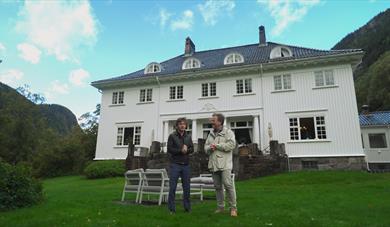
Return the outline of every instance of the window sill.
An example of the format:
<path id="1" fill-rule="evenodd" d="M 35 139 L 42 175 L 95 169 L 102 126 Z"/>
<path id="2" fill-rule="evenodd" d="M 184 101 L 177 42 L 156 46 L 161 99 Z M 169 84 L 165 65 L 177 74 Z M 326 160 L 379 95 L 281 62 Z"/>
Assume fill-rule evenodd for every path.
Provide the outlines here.
<path id="1" fill-rule="evenodd" d="M 109 107 L 114 107 L 121 106 L 125 106 L 125 104 L 110 104 Z"/>
<path id="2" fill-rule="evenodd" d="M 293 89 L 284 89 L 282 90 L 274 90 L 270 92 L 273 93 L 277 93 L 288 92 L 292 92 L 297 90 Z"/>
<path id="3" fill-rule="evenodd" d="M 319 89 L 334 88 L 340 87 L 337 85 L 326 85 L 324 86 L 320 86 L 311 88 L 314 89 L 312 90 Z"/>
<path id="4" fill-rule="evenodd" d="M 166 102 L 176 102 L 185 101 L 185 99 L 168 99 L 170 100 L 166 100 Z"/>
<path id="5" fill-rule="evenodd" d="M 128 145 L 121 145 L 123 146 L 118 145 L 114 145 L 113 148 L 115 149 L 128 148 Z M 136 145 L 133 147 L 138 148 L 140 147 L 140 145 Z"/>
<path id="6" fill-rule="evenodd" d="M 146 102 L 138 102 L 137 105 L 149 104 L 153 104 L 155 102 L 153 101 L 148 101 Z"/>
<path id="7" fill-rule="evenodd" d="M 246 93 L 238 94 L 234 94 L 233 97 L 237 97 L 244 96 L 256 95 L 257 94 L 253 92 L 251 93 Z"/>
<path id="8" fill-rule="evenodd" d="M 327 142 L 331 142 L 331 140 L 327 139 L 309 139 L 307 140 L 290 140 L 286 142 L 289 143 L 316 143 Z"/>
<path id="9" fill-rule="evenodd" d="M 206 97 L 201 97 L 197 98 L 200 100 L 207 99 L 216 99 L 220 97 L 217 96 L 210 96 Z"/>

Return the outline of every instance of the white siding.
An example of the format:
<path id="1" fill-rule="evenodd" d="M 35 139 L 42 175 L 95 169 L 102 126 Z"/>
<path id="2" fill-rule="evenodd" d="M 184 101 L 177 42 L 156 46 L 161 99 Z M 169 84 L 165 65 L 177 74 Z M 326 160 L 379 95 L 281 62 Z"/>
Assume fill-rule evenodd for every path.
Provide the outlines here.
<path id="1" fill-rule="evenodd" d="M 206 122 L 211 113 L 217 111 L 224 113 L 228 122 L 231 117 L 247 117 L 259 116 L 259 124 L 260 144 L 262 148 L 266 148 L 269 142 L 267 124 L 272 123 L 273 133 L 273 139 L 286 143 L 286 150 L 291 157 L 314 156 L 346 156 L 363 155 L 351 65 L 340 65 L 331 67 L 309 68 L 300 70 L 288 71 L 292 76 L 292 87 L 295 91 L 273 93 L 273 75 L 278 75 L 285 72 L 266 73 L 262 76 L 258 74 L 219 77 L 208 79 L 203 78 L 197 81 L 180 81 L 158 85 L 120 89 L 114 91 L 125 90 L 125 106 L 110 106 L 113 90 L 104 90 L 102 94 L 102 103 L 96 155 L 96 159 L 126 158 L 128 149 L 115 147 L 117 124 L 121 122 L 142 122 L 142 128 L 141 147 L 149 147 L 154 133 L 154 139 L 163 142 L 163 121 L 172 121 L 181 115 L 190 119 L 197 119 L 197 132 L 198 138 L 202 138 L 202 123 Z M 293 111 L 307 111 L 309 110 L 319 110 L 324 113 L 329 141 L 325 142 L 289 142 L 289 116 L 302 116 L 302 113 L 285 113 Z M 334 76 L 337 87 L 320 89 L 314 89 L 314 71 L 330 68 L 334 70 Z M 236 96 L 236 79 L 244 79 L 251 78 L 253 95 Z M 208 82 L 217 82 L 217 98 L 207 99 L 201 99 L 201 84 Z M 169 101 L 169 86 L 184 85 L 184 101 Z M 153 87 L 153 104 L 138 104 L 139 89 Z M 318 113 L 315 111 L 303 113 L 305 114 Z M 169 130 L 174 123 L 170 122 Z"/>

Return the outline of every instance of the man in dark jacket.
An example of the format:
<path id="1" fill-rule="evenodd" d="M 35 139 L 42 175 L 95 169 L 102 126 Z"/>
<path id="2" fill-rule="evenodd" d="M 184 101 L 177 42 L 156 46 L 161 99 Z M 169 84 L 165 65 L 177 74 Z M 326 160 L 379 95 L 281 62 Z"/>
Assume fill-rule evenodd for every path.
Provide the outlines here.
<path id="1" fill-rule="evenodd" d="M 168 208 L 172 214 L 176 212 L 175 205 L 175 196 L 178 179 L 180 177 L 182 181 L 183 191 L 183 205 L 186 212 L 191 212 L 190 197 L 190 173 L 189 158 L 189 154 L 193 152 L 193 145 L 191 136 L 186 132 L 187 124 L 186 118 L 179 118 L 176 122 L 176 131 L 170 134 L 167 145 L 167 149 L 170 156 L 170 170 L 169 172 L 170 176 L 169 187 Z"/>

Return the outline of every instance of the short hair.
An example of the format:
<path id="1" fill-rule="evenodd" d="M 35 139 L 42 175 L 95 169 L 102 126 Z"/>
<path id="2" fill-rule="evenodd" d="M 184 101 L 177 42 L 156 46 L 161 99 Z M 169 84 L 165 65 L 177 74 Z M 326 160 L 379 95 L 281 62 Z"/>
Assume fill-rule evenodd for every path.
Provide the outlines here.
<path id="1" fill-rule="evenodd" d="M 222 123 L 220 124 L 223 125 L 224 124 L 225 116 L 221 113 L 214 113 L 213 112 L 212 117 L 217 117 L 218 121 Z"/>
<path id="2" fill-rule="evenodd" d="M 187 119 L 185 117 L 181 117 L 177 119 L 175 125 L 176 129 L 178 127 L 179 123 L 184 122 L 185 122 L 186 126 L 188 126 Z"/>

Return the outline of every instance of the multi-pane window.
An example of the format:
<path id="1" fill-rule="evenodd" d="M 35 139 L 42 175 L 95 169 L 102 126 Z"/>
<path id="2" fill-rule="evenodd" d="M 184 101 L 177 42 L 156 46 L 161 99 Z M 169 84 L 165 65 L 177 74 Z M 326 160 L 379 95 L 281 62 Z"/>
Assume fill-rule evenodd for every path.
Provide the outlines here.
<path id="1" fill-rule="evenodd" d="M 290 127 L 290 139 L 293 140 L 299 140 L 299 132 L 298 119 L 296 118 L 291 118 L 289 119 Z"/>
<path id="2" fill-rule="evenodd" d="M 141 137 L 141 128 L 142 127 L 139 126 L 135 127 L 134 140 L 134 145 L 140 145 Z"/>
<path id="3" fill-rule="evenodd" d="M 386 137 L 385 133 L 370 133 L 369 135 L 368 133 L 369 143 L 370 148 L 387 148 L 387 144 Z"/>
<path id="4" fill-rule="evenodd" d="M 145 74 L 156 73 L 161 72 L 161 68 L 160 64 L 156 63 L 152 63 L 150 64 L 146 67 L 144 72 Z"/>
<path id="5" fill-rule="evenodd" d="M 123 104 L 124 102 L 124 91 L 119 91 L 121 92 L 113 92 L 112 97 L 112 104 Z"/>
<path id="6" fill-rule="evenodd" d="M 244 59 L 242 55 L 237 53 L 234 53 L 230 54 L 225 57 L 224 64 L 233 64 L 240 63 L 244 62 Z"/>
<path id="7" fill-rule="evenodd" d="M 250 79 L 239 79 L 241 80 L 236 80 L 236 92 L 237 94 L 252 93 L 252 80 Z"/>
<path id="8" fill-rule="evenodd" d="M 274 76 L 274 90 L 287 90 L 292 88 L 291 81 L 291 75 L 289 74 L 285 74 L 283 75 L 278 75 Z"/>
<path id="9" fill-rule="evenodd" d="M 179 86 L 171 86 L 170 88 L 169 99 L 173 100 L 178 99 L 183 99 L 184 95 L 183 97 L 183 86 L 181 85 Z"/>
<path id="10" fill-rule="evenodd" d="M 183 64 L 182 69 L 187 69 L 200 68 L 201 65 L 199 60 L 195 58 L 189 58 L 191 59 L 187 59 Z"/>
<path id="11" fill-rule="evenodd" d="M 323 71 L 318 71 L 314 72 L 315 78 L 315 83 L 316 87 L 326 86 L 330 86 L 335 84 L 333 72 L 333 70 L 325 70 Z"/>
<path id="12" fill-rule="evenodd" d="M 116 145 L 120 146 L 124 146 L 129 145 L 130 141 L 132 141 L 134 145 L 140 145 L 141 135 L 141 128 L 140 126 L 136 126 L 134 127 L 118 127 L 117 134 L 117 140 Z"/>
<path id="13" fill-rule="evenodd" d="M 115 144 L 119 145 L 122 145 L 123 141 L 123 128 L 118 128 L 117 131 L 117 143 Z"/>
<path id="14" fill-rule="evenodd" d="M 317 116 L 316 119 L 317 136 L 318 139 L 325 139 L 327 138 L 325 124 L 325 120 L 324 116 Z"/>
<path id="15" fill-rule="evenodd" d="M 299 117 L 289 118 L 290 140 L 309 140 L 318 139 L 320 140 L 327 139 L 327 135 L 325 123 L 325 117 L 323 116 L 318 116 L 314 117 Z"/>
<path id="16" fill-rule="evenodd" d="M 202 86 L 202 97 L 209 97 L 216 96 L 216 83 L 214 82 L 212 83 L 203 83 Z"/>
<path id="17" fill-rule="evenodd" d="M 142 102 L 151 102 L 152 100 L 152 90 L 151 88 L 149 89 L 142 89 L 140 90 L 140 94 L 139 101 Z"/>

